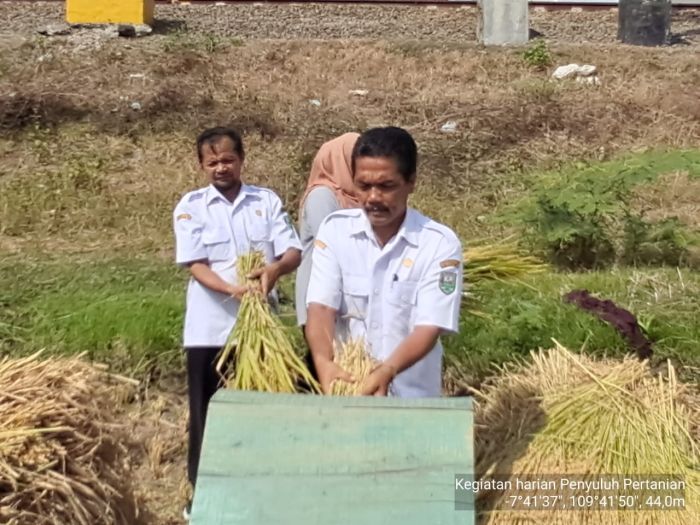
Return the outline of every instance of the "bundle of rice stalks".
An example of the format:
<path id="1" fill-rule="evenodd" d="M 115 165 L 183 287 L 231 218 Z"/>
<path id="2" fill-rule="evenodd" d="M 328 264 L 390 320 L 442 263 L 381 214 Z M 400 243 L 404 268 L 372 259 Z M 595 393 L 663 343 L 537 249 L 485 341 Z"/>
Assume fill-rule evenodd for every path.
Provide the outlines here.
<path id="1" fill-rule="evenodd" d="M 313 390 L 320 391 L 320 387 L 294 349 L 292 340 L 280 319 L 273 313 L 267 300 L 260 292 L 248 292 L 242 299 L 236 323 L 217 362 L 217 368 L 225 378 L 225 387 L 238 390 L 249 390 L 284 393 L 294 393 L 301 382 L 305 382 Z M 251 272 L 264 266 L 265 262 L 263 254 L 257 250 L 238 257 L 237 266 L 239 282 L 254 286 L 258 284 L 247 277 Z"/>
<path id="2" fill-rule="evenodd" d="M 510 481 L 498 490 L 479 492 L 483 523 L 496 524 L 545 523 L 552 524 L 700 524 L 700 473 L 697 469 L 700 462 L 698 445 L 689 434 L 689 409 L 678 402 L 685 387 L 677 381 L 673 367 L 669 363 L 667 377 L 654 376 L 646 364 L 634 358 L 597 362 L 570 353 L 558 344 L 554 350 L 533 354 L 532 364 L 504 371 L 495 382 L 477 395 L 476 424 L 476 474 L 483 481 Z M 671 475 L 685 482 L 684 509 L 674 498 L 681 495 L 679 491 L 652 489 L 634 491 L 624 487 L 624 479 L 640 482 L 666 480 Z M 587 493 L 564 489 L 562 479 L 603 482 Z M 538 510 L 524 508 L 521 504 L 528 495 L 533 497 L 527 502 L 554 503 L 555 507 Z M 521 482 L 541 479 L 554 483 L 557 489 L 540 483 L 523 490 Z M 670 504 L 675 509 L 661 510 L 654 503 Z M 620 510 L 631 501 L 635 502 L 636 510 Z"/>
<path id="3" fill-rule="evenodd" d="M 549 267 L 537 258 L 526 254 L 518 247 L 517 243 L 506 240 L 495 244 L 480 244 L 476 243 L 467 248 L 464 252 L 464 274 L 465 282 L 471 287 L 477 286 L 482 282 L 489 280 L 513 280 L 530 274 L 541 273 Z"/>
<path id="4" fill-rule="evenodd" d="M 341 368 L 349 373 L 355 380 L 354 384 L 340 380 L 336 380 L 332 385 L 331 395 L 344 396 L 359 396 L 364 381 L 379 363 L 369 353 L 366 348 L 366 344 L 364 339 L 351 339 L 340 344 L 335 344 L 334 360 Z"/>
<path id="5" fill-rule="evenodd" d="M 137 523 L 132 494 L 127 484 L 129 474 L 126 456 L 129 438 L 125 428 L 114 421 L 115 385 L 104 372 L 76 358 L 68 359 L 49 358 L 39 361 L 36 355 L 21 359 L 4 358 L 0 363 L 0 478 L 0 523 L 19 525 L 70 524 L 91 525 L 103 523 L 132 524 Z"/>

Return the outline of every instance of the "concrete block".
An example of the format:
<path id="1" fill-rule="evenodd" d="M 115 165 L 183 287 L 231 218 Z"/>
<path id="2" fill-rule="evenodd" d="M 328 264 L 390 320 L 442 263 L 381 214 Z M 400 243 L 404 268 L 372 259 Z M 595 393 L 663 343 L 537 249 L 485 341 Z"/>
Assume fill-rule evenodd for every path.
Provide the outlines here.
<path id="1" fill-rule="evenodd" d="M 73 24 L 153 24 L 155 0 L 66 0 L 66 22 Z"/>
<path id="2" fill-rule="evenodd" d="M 672 4 L 671 0 L 620 0 L 618 12 L 618 39 L 627 44 L 649 46 L 660 46 L 669 44 L 671 39 L 671 26 Z"/>
<path id="3" fill-rule="evenodd" d="M 528 42 L 529 34 L 528 0 L 478 0 L 480 12 L 479 21 L 479 41 L 488 46 L 511 45 L 522 45 Z"/>

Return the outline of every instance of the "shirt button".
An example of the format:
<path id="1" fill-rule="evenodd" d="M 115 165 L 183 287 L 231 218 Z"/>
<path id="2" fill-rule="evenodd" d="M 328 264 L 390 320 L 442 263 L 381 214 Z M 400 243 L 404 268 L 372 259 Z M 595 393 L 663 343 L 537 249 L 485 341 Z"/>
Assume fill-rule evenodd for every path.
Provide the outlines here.
<path id="1" fill-rule="evenodd" d="M 371 328 L 376 330 L 377 328 L 378 330 L 379 326 L 376 322 L 372 322 L 371 324 Z"/>
<path id="2" fill-rule="evenodd" d="M 379 294 L 379 289 L 374 289 L 373 294 L 376 296 L 380 295 Z"/>

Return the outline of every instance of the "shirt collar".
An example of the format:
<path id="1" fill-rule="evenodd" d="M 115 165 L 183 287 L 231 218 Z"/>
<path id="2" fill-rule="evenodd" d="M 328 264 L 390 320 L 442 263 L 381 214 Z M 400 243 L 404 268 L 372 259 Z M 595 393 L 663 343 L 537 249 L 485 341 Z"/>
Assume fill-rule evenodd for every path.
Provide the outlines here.
<path id="1" fill-rule="evenodd" d="M 418 246 L 420 228 L 417 219 L 416 211 L 407 207 L 406 216 L 398 232 L 396 237 L 405 239 L 410 244 L 414 246 Z M 360 214 L 354 221 L 351 232 L 352 236 L 364 233 L 369 239 L 374 239 L 375 237 L 371 224 L 364 210 L 361 210 Z"/>
<path id="2" fill-rule="evenodd" d="M 206 202 L 208 206 L 213 202 L 218 199 L 227 204 L 231 204 L 211 183 L 207 188 L 206 193 Z M 251 197 L 258 197 L 251 190 L 250 186 L 242 183 L 240 190 L 233 203 L 234 208 L 236 206 L 246 198 Z"/>

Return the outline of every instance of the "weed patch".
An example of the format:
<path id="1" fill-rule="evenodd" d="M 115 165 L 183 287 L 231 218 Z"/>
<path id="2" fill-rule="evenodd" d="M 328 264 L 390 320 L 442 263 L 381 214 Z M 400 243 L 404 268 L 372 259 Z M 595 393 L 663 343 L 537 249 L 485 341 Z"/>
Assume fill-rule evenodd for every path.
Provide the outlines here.
<path id="1" fill-rule="evenodd" d="M 573 167 L 557 173 L 549 173 L 536 178 L 530 194 L 503 215 L 510 224 L 521 221 L 532 245 L 546 254 L 550 261 L 561 267 L 572 269 L 604 267 L 618 261 L 631 264 L 658 264 L 681 265 L 690 261 L 689 250 L 696 235 L 676 218 L 670 218 L 657 222 L 650 222 L 630 205 L 633 189 L 654 183 L 659 176 L 669 172 L 682 170 L 694 175 L 700 173 L 700 152 L 690 151 L 642 155 L 632 159 L 588 166 Z"/>
<path id="2" fill-rule="evenodd" d="M 530 277 L 523 284 L 485 283 L 479 308 L 483 315 L 462 315 L 459 335 L 446 339 L 445 347 L 449 362 L 455 362 L 472 376 L 474 382 L 492 373 L 496 367 L 517 358 L 526 358 L 533 349 L 552 347 L 552 337 L 572 349 L 592 355 L 620 357 L 630 352 L 628 345 L 615 329 L 588 313 L 562 301 L 564 294 L 577 289 L 586 289 L 599 298 L 612 300 L 635 315 L 653 345 L 655 362 L 668 358 L 689 367 L 697 367 L 700 363 L 700 355 L 697 351 L 697 342 L 700 338 L 700 325 L 693 304 L 700 300 L 700 279 L 697 273 L 688 271 L 662 270 L 647 271 L 621 270 L 612 272 L 594 272 L 579 274 L 543 274 Z"/>

